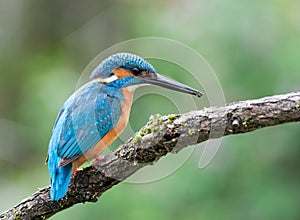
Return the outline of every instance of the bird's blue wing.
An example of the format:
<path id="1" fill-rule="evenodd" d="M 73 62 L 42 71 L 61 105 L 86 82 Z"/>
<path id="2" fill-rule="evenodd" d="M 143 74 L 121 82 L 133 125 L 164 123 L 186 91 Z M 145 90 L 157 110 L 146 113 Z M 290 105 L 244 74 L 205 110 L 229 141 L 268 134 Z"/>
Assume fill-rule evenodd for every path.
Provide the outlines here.
<path id="1" fill-rule="evenodd" d="M 50 175 L 51 183 L 50 196 L 52 200 L 58 200 L 66 194 L 70 180 L 72 171 L 72 166 L 71 162 L 90 149 L 99 141 L 103 138 L 105 134 L 113 128 L 119 119 L 121 110 L 120 100 L 124 99 L 120 90 L 99 83 L 93 82 L 85 85 L 73 94 L 65 103 L 58 115 L 54 126 L 49 144 L 48 155 L 48 168 Z"/>
<path id="2" fill-rule="evenodd" d="M 117 91 L 111 95 L 105 91 L 108 89 L 102 84 L 94 83 L 90 83 L 83 87 L 75 93 L 70 98 L 65 104 L 53 130 L 54 137 L 58 138 L 57 143 L 57 155 L 63 159 L 76 158 L 93 147 L 96 143 L 102 139 L 104 135 L 114 127 L 118 120 L 121 113 L 120 101 L 118 97 Z"/>

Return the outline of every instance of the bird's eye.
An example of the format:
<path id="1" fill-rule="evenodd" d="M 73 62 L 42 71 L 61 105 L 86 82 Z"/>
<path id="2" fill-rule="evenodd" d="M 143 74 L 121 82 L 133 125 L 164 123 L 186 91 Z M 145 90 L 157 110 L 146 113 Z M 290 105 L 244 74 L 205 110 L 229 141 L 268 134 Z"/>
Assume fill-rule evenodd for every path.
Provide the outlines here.
<path id="1" fill-rule="evenodd" d="M 109 75 L 109 77 L 115 76 L 114 75 L 114 73 L 112 71 Z"/>
<path id="2" fill-rule="evenodd" d="M 131 69 L 134 74 L 136 74 L 140 73 L 140 69 L 138 67 L 134 67 Z"/>

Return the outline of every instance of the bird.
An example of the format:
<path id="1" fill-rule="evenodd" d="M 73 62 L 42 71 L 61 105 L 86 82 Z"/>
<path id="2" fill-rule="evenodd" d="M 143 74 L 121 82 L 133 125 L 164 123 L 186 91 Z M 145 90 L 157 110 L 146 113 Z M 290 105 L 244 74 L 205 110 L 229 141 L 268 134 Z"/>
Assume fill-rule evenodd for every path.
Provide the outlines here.
<path id="1" fill-rule="evenodd" d="M 138 87 L 150 84 L 185 93 L 201 97 L 203 93 L 188 86 L 168 78 L 156 72 L 155 68 L 147 61 L 138 55 L 123 52 L 114 54 L 102 61 L 92 72 L 90 76 L 90 80 L 71 95 L 66 101 L 60 110 L 55 121 L 48 147 L 47 159 L 48 169 L 50 176 L 50 199 L 56 201 L 62 198 L 66 195 L 70 181 L 72 176 L 81 165 L 87 161 L 91 161 L 100 157 L 103 152 L 122 132 L 126 127 L 129 117 L 133 99 L 134 92 Z"/>

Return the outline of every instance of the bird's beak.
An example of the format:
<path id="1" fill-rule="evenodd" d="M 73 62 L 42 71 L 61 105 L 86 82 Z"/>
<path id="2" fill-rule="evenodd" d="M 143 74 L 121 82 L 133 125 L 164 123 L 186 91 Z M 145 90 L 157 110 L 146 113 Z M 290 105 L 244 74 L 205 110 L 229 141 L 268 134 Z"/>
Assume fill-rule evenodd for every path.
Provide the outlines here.
<path id="1" fill-rule="evenodd" d="M 194 95 L 198 97 L 200 97 L 204 94 L 203 93 L 188 86 L 180 83 L 176 81 L 163 76 L 159 74 L 155 73 L 156 74 L 149 74 L 149 75 L 142 78 L 140 78 L 148 84 L 151 84 L 160 86 L 168 89 L 177 91 Z"/>

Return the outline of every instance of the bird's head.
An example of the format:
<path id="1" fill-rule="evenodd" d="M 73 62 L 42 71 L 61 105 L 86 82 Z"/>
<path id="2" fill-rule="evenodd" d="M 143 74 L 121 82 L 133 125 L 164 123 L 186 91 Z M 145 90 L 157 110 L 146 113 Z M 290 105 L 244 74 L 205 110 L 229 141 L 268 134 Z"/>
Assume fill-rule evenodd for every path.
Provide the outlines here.
<path id="1" fill-rule="evenodd" d="M 128 53 L 118 53 L 113 55 L 112 55 L 103 61 L 101 63 L 92 73 L 90 76 L 90 80 L 95 80 L 106 83 L 112 83 L 117 85 L 121 85 L 121 87 L 126 87 L 140 85 L 144 85 L 151 84 L 156 85 L 173 90 L 194 95 L 200 97 L 204 94 L 188 86 L 175 81 L 161 75 L 157 73 L 154 67 L 148 62 L 142 58 L 136 55 Z"/>

